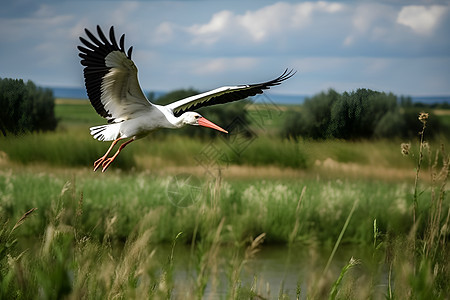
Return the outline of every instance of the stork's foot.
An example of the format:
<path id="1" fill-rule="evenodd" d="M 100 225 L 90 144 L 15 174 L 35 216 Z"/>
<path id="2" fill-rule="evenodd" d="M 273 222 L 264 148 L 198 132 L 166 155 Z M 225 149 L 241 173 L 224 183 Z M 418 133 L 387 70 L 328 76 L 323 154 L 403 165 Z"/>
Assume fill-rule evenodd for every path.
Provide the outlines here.
<path id="1" fill-rule="evenodd" d="M 131 139 L 123 143 L 112 157 L 108 158 L 107 157 L 114 146 L 121 138 L 114 140 L 110 147 L 107 151 L 104 156 L 101 157 L 101 158 L 94 162 L 94 171 L 96 171 L 100 166 L 101 164 L 102 168 L 102 172 L 105 172 L 106 170 L 109 166 L 114 160 L 125 146 L 135 140 L 135 137 L 132 137 Z"/>
<path id="2" fill-rule="evenodd" d="M 113 161 L 114 161 L 115 157 L 114 156 L 109 158 L 108 158 L 103 161 L 102 166 L 102 172 L 105 172 L 106 170 Z"/>
<path id="3" fill-rule="evenodd" d="M 104 156 L 100 158 L 94 162 L 94 167 L 93 171 L 95 172 L 102 164 L 105 161 L 106 157 L 107 156 Z"/>

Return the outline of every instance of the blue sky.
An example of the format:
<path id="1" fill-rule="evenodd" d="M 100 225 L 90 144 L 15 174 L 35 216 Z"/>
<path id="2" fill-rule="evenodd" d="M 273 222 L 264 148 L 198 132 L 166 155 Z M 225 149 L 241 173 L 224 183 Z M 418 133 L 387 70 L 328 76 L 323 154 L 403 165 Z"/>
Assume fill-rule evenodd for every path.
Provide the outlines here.
<path id="1" fill-rule="evenodd" d="M 332 88 L 340 92 L 366 88 L 403 95 L 421 96 L 426 95 L 450 95 L 450 1 L 417 0 L 367 1 L 245 1 L 241 0 L 221 1 L 192 0 L 188 1 L 112 1 L 16 0 L 3 3 L 0 12 L 0 77 L 29 79 L 42 86 L 74 87 L 83 85 L 82 68 L 76 47 L 80 43 L 78 38 L 86 27 L 94 30 L 98 23 L 106 31 L 111 25 L 115 26 L 117 36 L 126 33 L 126 46 L 134 46 L 133 58 L 139 69 L 139 79 L 143 89 L 161 91 L 192 87 L 202 90 L 212 89 L 223 85 L 260 82 L 276 77 L 286 68 L 293 68 L 298 71 L 295 77 L 271 92 L 287 94 L 313 94 Z"/>

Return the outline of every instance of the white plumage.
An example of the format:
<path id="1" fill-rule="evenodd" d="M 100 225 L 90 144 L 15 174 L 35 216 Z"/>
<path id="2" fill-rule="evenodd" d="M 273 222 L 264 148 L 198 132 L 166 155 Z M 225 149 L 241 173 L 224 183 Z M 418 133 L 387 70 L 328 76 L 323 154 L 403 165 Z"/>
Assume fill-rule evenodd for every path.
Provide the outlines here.
<path id="1" fill-rule="evenodd" d="M 108 124 L 96 126 L 90 128 L 91 135 L 96 139 L 102 141 L 113 141 L 107 152 L 101 158 L 94 162 L 94 171 L 98 169 L 101 164 L 103 173 L 125 146 L 131 142 L 146 135 L 157 128 L 178 128 L 188 125 L 198 125 L 212 128 L 227 133 L 227 131 L 209 121 L 196 112 L 188 111 L 207 106 L 235 101 L 259 94 L 273 86 L 278 85 L 295 74 L 295 72 L 286 70 L 282 75 L 273 80 L 257 84 L 230 86 L 225 86 L 162 106 L 151 103 L 144 94 L 138 82 L 137 67 L 131 59 L 132 46 L 125 53 L 124 40 L 125 35 L 122 35 L 118 44 L 112 26 L 109 32 L 109 39 L 105 36 L 100 27 L 97 26 L 98 39 L 89 30 L 84 29 L 90 41 L 80 36 L 80 40 L 85 46 L 78 46 L 81 63 L 84 67 L 85 84 L 90 101 L 97 113 L 108 120 Z M 112 157 L 107 157 L 118 141 L 126 138 L 130 139 L 123 143 Z"/>

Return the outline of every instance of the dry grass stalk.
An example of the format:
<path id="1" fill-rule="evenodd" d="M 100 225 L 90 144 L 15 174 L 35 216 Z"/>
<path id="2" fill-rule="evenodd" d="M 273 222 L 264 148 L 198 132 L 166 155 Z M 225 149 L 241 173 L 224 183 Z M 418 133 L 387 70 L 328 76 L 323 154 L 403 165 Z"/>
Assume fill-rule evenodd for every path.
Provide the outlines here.
<path id="1" fill-rule="evenodd" d="M 114 298 L 117 296 L 127 294 L 124 293 L 129 285 L 130 278 L 135 280 L 144 274 L 145 266 L 142 265 L 149 253 L 148 245 L 152 234 L 152 230 L 148 229 L 137 237 L 134 241 L 127 241 L 120 261 L 118 262 L 114 271 L 114 279 L 109 294 L 109 298 Z"/>
<path id="2" fill-rule="evenodd" d="M 25 221 L 25 219 L 27 219 L 33 212 L 37 210 L 37 208 L 32 208 L 23 215 L 22 216 L 16 223 L 14 227 L 12 228 L 11 233 Z"/>
<path id="3" fill-rule="evenodd" d="M 448 215 L 445 221 L 442 223 L 443 203 L 446 196 L 446 185 L 449 177 L 450 165 L 450 156 L 446 154 L 443 144 L 441 148 L 442 165 L 441 169 L 437 171 L 437 167 L 439 159 L 439 151 L 436 151 L 435 159 L 433 165 L 431 165 L 431 171 L 430 173 L 432 178 L 431 197 L 431 202 L 430 213 L 427 230 L 425 238 L 425 257 L 435 256 L 436 252 L 439 247 L 436 243 L 443 242 L 443 245 L 445 245 L 446 232 L 449 226 Z M 441 241 L 442 237 L 444 240 Z"/>
<path id="4" fill-rule="evenodd" d="M 243 268 L 250 260 L 254 258 L 256 254 L 260 251 L 260 247 L 264 241 L 265 237 L 266 237 L 266 233 L 262 233 L 253 239 L 253 238 L 250 239 L 250 243 L 247 247 L 245 251 L 244 257 L 242 260 L 238 258 L 239 254 L 236 255 L 232 264 L 232 269 L 230 281 L 231 285 L 230 299 L 234 299 L 239 298 L 239 291 L 241 283 L 240 277 Z M 254 279 L 251 290 L 255 298 L 264 299 L 259 295 L 255 292 L 256 286 L 256 277 Z M 267 293 L 270 294 L 270 292 Z"/>
<path id="5" fill-rule="evenodd" d="M 426 127 L 429 114 L 427 113 L 421 112 L 423 113 L 420 113 L 418 118 L 421 123 L 423 124 L 422 129 L 419 133 L 420 140 L 419 149 L 419 157 L 417 163 L 415 179 L 414 185 L 413 206 L 413 223 L 415 227 L 416 221 L 416 217 L 418 201 L 418 190 L 419 176 L 423 159 L 423 152 L 425 143 L 424 142 L 424 134 Z"/>
<path id="6" fill-rule="evenodd" d="M 266 236 L 266 233 L 261 233 L 261 234 L 256 237 L 256 238 L 252 240 L 251 244 L 246 248 L 245 255 L 244 263 L 253 258 L 260 250 L 260 245 L 263 243 Z"/>
<path id="7" fill-rule="evenodd" d="M 294 240 L 297 235 L 300 225 L 300 210 L 302 202 L 302 200 L 306 191 L 306 186 L 304 186 L 300 195 L 299 198 L 296 209 L 296 215 L 294 227 L 292 231 L 289 236 L 289 244 L 293 244 Z"/>
<path id="8" fill-rule="evenodd" d="M 211 278 L 211 289 L 214 291 L 217 286 L 218 262 L 219 253 L 220 245 L 220 239 L 223 227 L 225 222 L 225 218 L 222 218 L 213 236 L 213 238 L 206 253 L 205 253 L 201 259 L 196 280 L 196 285 L 197 293 L 199 297 L 203 296 L 205 288 L 209 278 Z"/>

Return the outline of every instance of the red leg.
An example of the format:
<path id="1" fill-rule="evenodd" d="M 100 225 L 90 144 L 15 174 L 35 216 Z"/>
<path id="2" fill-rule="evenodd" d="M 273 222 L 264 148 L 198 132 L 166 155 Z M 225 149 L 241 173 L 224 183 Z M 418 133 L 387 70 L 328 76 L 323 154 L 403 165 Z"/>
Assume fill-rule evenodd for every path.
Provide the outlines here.
<path id="1" fill-rule="evenodd" d="M 96 171 L 105 160 L 109 154 L 110 152 L 117 143 L 121 138 L 114 140 L 109 148 L 105 154 L 100 158 L 94 162 L 94 172 Z"/>
<path id="2" fill-rule="evenodd" d="M 118 155 L 124 147 L 136 139 L 132 138 L 131 139 L 127 141 L 120 145 L 120 146 L 116 153 L 111 157 L 104 160 L 102 164 L 102 172 L 105 172 L 106 170 L 109 166 L 114 160 Z"/>

